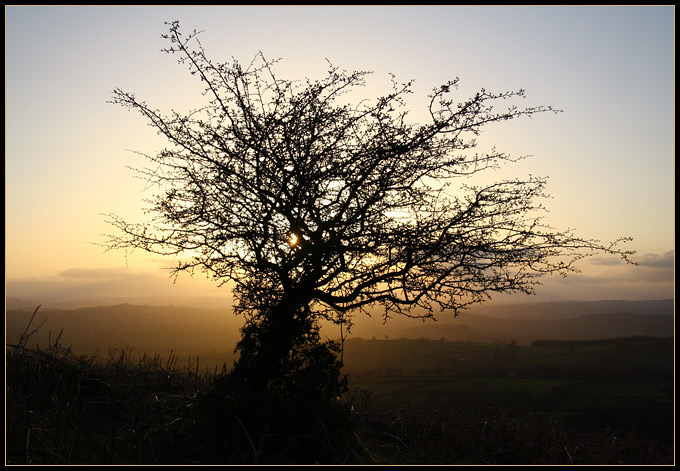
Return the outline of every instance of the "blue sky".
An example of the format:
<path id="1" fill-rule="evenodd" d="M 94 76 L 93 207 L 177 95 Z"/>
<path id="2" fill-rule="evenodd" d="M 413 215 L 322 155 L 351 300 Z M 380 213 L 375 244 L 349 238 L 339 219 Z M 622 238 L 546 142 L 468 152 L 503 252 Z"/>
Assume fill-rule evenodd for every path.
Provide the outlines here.
<path id="1" fill-rule="evenodd" d="M 638 251 L 639 267 L 623 266 L 609 259 L 594 259 L 583 264 L 582 273 L 567 280 L 547 280 L 541 299 L 657 298 L 674 296 L 675 100 L 674 6 L 587 6 L 539 7 L 382 6 L 312 7 L 237 6 L 209 7 L 10 6 L 6 8 L 6 286 L 8 295 L 51 289 L 85 293 L 87 274 L 101 286 L 109 272 L 111 293 L 120 288 L 121 278 L 154 277 L 158 291 L 221 293 L 201 280 L 181 280 L 173 286 L 160 269 L 170 261 L 138 253 L 105 252 L 88 242 L 102 241 L 101 233 L 111 232 L 100 213 L 114 212 L 130 219 L 140 218 L 144 186 L 127 167 L 145 164 L 132 150 L 153 153 L 164 144 L 139 116 L 107 103 L 115 86 L 131 91 L 159 109 L 184 111 L 201 105 L 200 85 L 171 57 L 160 52 L 165 21 L 180 20 L 183 30 L 202 29 L 201 41 L 212 59 L 249 61 L 259 49 L 269 58 L 283 58 L 278 69 L 281 76 L 300 79 L 325 73 L 326 59 L 343 68 L 375 71 L 365 91 L 367 97 L 379 95 L 389 84 L 388 72 L 403 80 L 416 79 L 410 107 L 413 120 L 427 119 L 423 107 L 428 91 L 452 78 L 459 76 L 461 100 L 481 87 L 495 91 L 526 88 L 526 105 L 551 105 L 564 111 L 557 115 L 543 115 L 490 128 L 479 137 L 480 146 L 532 157 L 489 178 L 531 174 L 549 177 L 548 223 L 560 228 L 576 228 L 581 236 L 607 241 L 629 235 L 635 240 L 626 247 Z"/>

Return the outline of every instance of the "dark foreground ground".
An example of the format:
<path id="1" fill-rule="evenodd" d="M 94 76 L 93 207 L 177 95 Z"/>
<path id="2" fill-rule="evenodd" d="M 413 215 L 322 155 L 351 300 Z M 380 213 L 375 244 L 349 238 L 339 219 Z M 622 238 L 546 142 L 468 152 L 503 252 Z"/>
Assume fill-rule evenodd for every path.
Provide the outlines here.
<path id="1" fill-rule="evenodd" d="M 29 347 L 26 341 L 6 348 L 6 464 L 291 464 L 674 464 L 674 399 L 672 388 L 663 383 L 668 367 L 664 366 L 644 378 L 645 363 L 628 370 L 620 368 L 623 356 L 638 360 L 645 355 L 658 366 L 657 354 L 666 360 L 673 349 L 673 340 L 646 340 L 636 347 L 631 340 L 622 347 L 590 346 L 591 364 L 595 358 L 609 358 L 620 366 L 609 373 L 641 376 L 623 382 L 602 376 L 607 368 L 600 368 L 600 378 L 568 378 L 566 372 L 578 371 L 579 348 L 587 360 L 587 346 L 543 345 L 534 348 L 559 348 L 568 354 L 553 357 L 562 364 L 562 377 L 528 350 L 516 346 L 448 345 L 444 342 L 391 344 L 370 342 L 352 347 L 369 349 L 354 364 L 356 380 L 350 379 L 351 392 L 337 407 L 350 420 L 331 426 L 326 416 L 314 416 L 307 433 L 286 433 L 266 427 L 252 427 L 239 406 L 215 413 L 236 426 L 216 429 L 214 420 L 207 419 L 203 400 L 217 376 L 177 365 L 177 358 L 135 356 L 123 350 L 110 351 L 101 357 L 75 355 L 56 340 L 46 347 Z M 415 356 L 431 358 L 432 369 L 372 368 L 367 362 L 371 352 L 388 352 L 391 347 L 394 355 Z M 442 356 L 456 348 L 468 351 L 456 372 L 437 368 Z M 259 416 L 259 424 L 278 419 L 249 409 L 249 417 Z M 295 412 L 279 411 L 294 420 Z M 598 357 L 593 351 L 610 352 Z M 548 349 L 538 357 L 547 358 Z"/>

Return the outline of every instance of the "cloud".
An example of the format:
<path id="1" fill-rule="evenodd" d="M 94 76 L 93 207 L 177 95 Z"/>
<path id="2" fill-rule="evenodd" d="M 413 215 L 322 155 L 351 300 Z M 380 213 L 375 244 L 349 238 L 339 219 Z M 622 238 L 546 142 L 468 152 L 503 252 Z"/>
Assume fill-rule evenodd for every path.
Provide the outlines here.
<path id="1" fill-rule="evenodd" d="M 629 276 L 631 280 L 637 280 L 642 282 L 655 283 L 674 283 L 674 251 L 672 250 L 661 254 L 647 254 L 641 257 L 637 262 L 638 266 L 630 266 L 626 273 L 628 279 Z"/>
<path id="2" fill-rule="evenodd" d="M 218 289 L 216 285 L 199 276 L 192 278 L 181 274 L 175 283 L 165 271 L 151 272 L 121 267 L 119 268 L 68 268 L 51 277 L 24 279 L 6 279 L 6 296 L 11 297 L 53 300 L 67 300 L 94 297 L 131 298 L 173 296 L 228 296 L 230 292 L 229 288 Z"/>
<path id="3" fill-rule="evenodd" d="M 200 276 L 181 275 L 175 284 L 166 270 L 146 271 L 124 267 L 111 268 L 68 268 L 51 277 L 27 279 L 6 279 L 6 296 L 11 297 L 37 299 L 43 302 L 94 297 L 104 297 L 126 299 L 146 297 L 215 296 L 222 299 L 231 298 L 231 289 L 227 286 L 222 288 Z M 649 253 L 636 258 L 637 265 L 622 263 L 618 258 L 604 259 L 591 259 L 591 269 L 583 267 L 583 273 L 574 273 L 565 278 L 559 277 L 545 277 L 541 279 L 543 286 L 537 288 L 537 293 L 546 298 L 580 300 L 611 299 L 657 299 L 674 297 L 674 251 L 670 250 L 661 254 Z"/>
<path id="4" fill-rule="evenodd" d="M 118 268 L 90 268 L 86 269 L 82 268 L 69 268 L 59 273 L 57 276 L 68 279 L 90 280 L 97 279 L 118 279 L 147 278 L 152 275 L 124 267 L 120 267 Z"/>
<path id="5" fill-rule="evenodd" d="M 614 284 L 653 284 L 674 286 L 674 250 L 659 254 L 650 253 L 633 260 L 637 265 L 624 263 L 619 259 L 612 259 L 600 258 L 589 260 L 591 264 L 600 268 L 595 272 L 583 269 L 583 273 L 572 274 L 556 281 L 562 284 L 579 285 L 591 284 L 595 285 Z"/>
<path id="6" fill-rule="evenodd" d="M 641 266 L 647 267 L 662 268 L 674 268 L 674 250 L 672 250 L 660 255 L 656 254 L 647 254 L 642 257 L 637 263 Z"/>
<path id="7" fill-rule="evenodd" d="M 674 266 L 674 249 L 661 254 L 648 253 L 637 258 L 633 256 L 631 259 L 640 266 L 650 267 L 669 268 Z M 588 260 L 590 264 L 598 266 L 619 266 L 624 265 L 627 263 L 620 258 L 608 257 L 593 257 Z"/>
<path id="8" fill-rule="evenodd" d="M 608 258 L 600 257 L 593 257 L 588 260 L 590 264 L 600 266 L 617 266 L 622 265 L 625 263 L 622 259 L 618 258 L 606 257 Z"/>

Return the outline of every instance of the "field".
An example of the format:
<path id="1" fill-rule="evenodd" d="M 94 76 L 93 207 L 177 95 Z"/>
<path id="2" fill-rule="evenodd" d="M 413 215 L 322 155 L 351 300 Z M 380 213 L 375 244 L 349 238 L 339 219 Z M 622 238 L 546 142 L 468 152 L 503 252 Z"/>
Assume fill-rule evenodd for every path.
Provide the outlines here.
<path id="1" fill-rule="evenodd" d="M 368 391 L 374 399 L 384 404 L 409 402 L 410 406 L 430 410 L 435 407 L 459 407 L 482 408 L 497 404 L 516 415 L 561 419 L 584 428 L 609 428 L 623 431 L 635 428 L 637 432 L 651 438 L 666 440 L 674 434 L 674 344 L 673 339 L 634 338 L 573 342 L 545 342 L 527 346 L 401 339 L 397 340 L 348 340 L 345 346 L 345 366 L 351 388 L 358 391 Z"/>

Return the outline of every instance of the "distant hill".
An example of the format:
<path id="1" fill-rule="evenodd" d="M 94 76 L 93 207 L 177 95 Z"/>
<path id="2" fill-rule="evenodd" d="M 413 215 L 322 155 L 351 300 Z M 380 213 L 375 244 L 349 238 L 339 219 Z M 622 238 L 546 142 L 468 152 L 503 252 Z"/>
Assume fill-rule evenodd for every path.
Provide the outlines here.
<path id="1" fill-rule="evenodd" d="M 468 341 L 487 342 L 508 342 L 515 341 L 521 344 L 529 344 L 536 340 L 575 340 L 598 339 L 635 336 L 641 335 L 655 337 L 674 337 L 674 316 L 666 314 L 608 313 L 589 315 L 567 319 L 504 319 L 478 315 L 457 318 L 455 323 L 446 323 L 440 322 L 403 329 L 398 335 L 408 338 L 424 338 Z"/>
<path id="2" fill-rule="evenodd" d="M 387 322 L 383 322 L 383 317 L 378 311 L 368 320 L 357 315 L 356 324 L 351 336 L 367 338 L 394 338 L 405 337 L 412 338 L 429 337 L 435 339 L 447 337 L 486 342 L 491 341 L 529 339 L 533 342 L 535 335 L 557 337 L 562 332 L 589 338 L 591 328 L 598 336 L 602 334 L 611 335 L 620 330 L 625 333 L 636 329 L 640 331 L 663 332 L 663 336 L 673 336 L 674 299 L 659 300 L 627 301 L 622 300 L 520 303 L 516 304 L 487 304 L 475 305 L 469 309 L 461 311 L 457 318 L 451 312 L 435 313 L 437 321 L 431 319 L 421 320 L 409 319 L 392 316 Z M 562 324 L 556 321 L 579 318 L 603 314 L 621 314 L 623 313 L 634 314 L 642 316 L 668 316 L 659 322 L 663 328 L 653 327 L 657 321 L 653 319 L 639 320 L 618 320 L 632 327 L 620 326 L 602 327 L 594 320 Z M 590 325 L 579 330 L 575 328 L 583 322 L 597 323 L 597 328 Z M 538 321 L 553 321 L 542 324 Z"/>
<path id="3" fill-rule="evenodd" d="M 168 306 L 143 306 L 127 304 L 112 305 L 66 310 L 39 309 L 31 328 L 46 322 L 31 339 L 31 343 L 45 344 L 50 339 L 54 340 L 63 329 L 61 343 L 80 353 L 88 353 L 98 349 L 105 353 L 109 347 L 133 347 L 136 352 L 158 353 L 165 356 L 170 352 L 193 354 L 214 351 L 232 351 L 239 336 L 238 326 L 242 320 L 236 318 L 228 309 L 209 309 Z M 7 343 L 15 342 L 30 320 L 33 310 L 6 310 L 5 318 Z"/>
<path id="4" fill-rule="evenodd" d="M 37 303 L 31 300 L 24 299 L 12 297 L 6 297 L 5 302 L 5 306 L 6 310 L 33 310 L 41 303 Z"/>
<path id="5" fill-rule="evenodd" d="M 410 322 L 411 326 L 396 317 L 383 324 L 376 315 L 376 325 L 356 329 L 352 334 L 360 336 L 423 338 L 488 342 L 516 342 L 525 344 L 544 339 L 569 340 L 607 338 L 637 335 L 664 337 L 674 336 L 674 299 L 664 300 L 533 303 L 493 306 L 481 305 L 464 312 L 457 318 L 442 315 L 439 322 Z M 108 306 L 88 307 L 73 309 L 40 307 L 35 325 L 47 319 L 45 324 L 31 340 L 43 343 L 55 338 L 63 328 L 62 343 L 73 346 L 76 351 L 89 352 L 98 348 L 104 352 L 110 347 L 132 346 L 138 352 L 166 354 L 172 350 L 178 353 L 194 354 L 212 352 L 232 352 L 240 336 L 239 328 L 243 320 L 233 315 L 229 307 L 218 309 L 122 304 Z M 6 342 L 16 342 L 38 304 L 30 300 L 6 298 Z M 328 336 L 336 336 L 336 329 L 330 329 Z M 357 316 L 359 322 L 367 320 Z"/>
<path id="6" fill-rule="evenodd" d="M 29 299 L 12 297 L 6 297 L 5 304 L 7 310 L 33 310 L 39 305 L 44 309 L 72 310 L 81 308 L 99 306 L 111 306 L 123 304 L 158 306 L 165 306 L 170 305 L 194 308 L 219 309 L 231 308 L 232 301 L 230 296 L 219 297 L 195 296 L 167 296 L 161 297 L 153 296 L 128 298 L 112 297 L 97 297 L 62 300 L 54 299 L 45 299 L 38 297 Z"/>
<path id="7" fill-rule="evenodd" d="M 475 306 L 463 313 L 465 317 L 478 314 L 490 317 L 509 319 L 548 319 L 553 320 L 580 317 L 596 314 L 629 313 L 648 315 L 674 315 L 674 299 L 665 299 L 663 300 L 653 300 L 631 301 L 620 300 L 552 302 L 507 304 L 500 305 L 486 304 Z"/>

